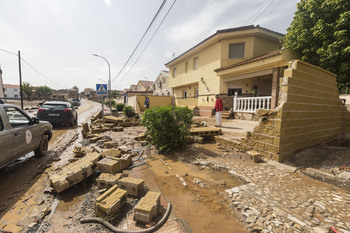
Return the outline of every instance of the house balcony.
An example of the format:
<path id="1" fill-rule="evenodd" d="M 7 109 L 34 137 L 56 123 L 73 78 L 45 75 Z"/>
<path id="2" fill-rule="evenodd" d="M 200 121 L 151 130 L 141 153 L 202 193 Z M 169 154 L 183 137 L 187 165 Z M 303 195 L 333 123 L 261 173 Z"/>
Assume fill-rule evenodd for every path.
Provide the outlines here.
<path id="1" fill-rule="evenodd" d="M 233 101 L 233 111 L 236 113 L 256 113 L 257 108 L 258 109 L 267 109 L 267 110 L 271 109 L 271 101 L 272 97 L 271 96 L 257 97 L 238 97 L 236 92 Z"/>

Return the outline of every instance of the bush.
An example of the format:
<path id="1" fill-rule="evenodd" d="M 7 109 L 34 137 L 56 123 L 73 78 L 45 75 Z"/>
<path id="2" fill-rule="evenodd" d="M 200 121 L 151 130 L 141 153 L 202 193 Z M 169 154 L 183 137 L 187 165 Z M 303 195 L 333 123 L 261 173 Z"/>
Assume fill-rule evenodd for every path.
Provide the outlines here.
<path id="1" fill-rule="evenodd" d="M 122 103 L 118 103 L 116 106 L 117 110 L 119 111 L 123 111 L 123 109 L 125 106 L 126 105 Z"/>
<path id="2" fill-rule="evenodd" d="M 124 115 L 130 118 L 135 116 L 136 114 L 134 108 L 131 106 L 125 106 L 123 110 L 123 112 L 126 114 Z"/>
<path id="3" fill-rule="evenodd" d="M 117 105 L 116 104 L 115 100 L 112 99 L 111 101 L 111 105 L 113 106 Z M 104 104 L 107 106 L 109 106 L 109 100 L 105 100 L 107 101 L 104 101 Z"/>
<path id="4" fill-rule="evenodd" d="M 150 135 L 153 139 L 153 142 L 160 152 L 167 152 L 174 149 L 179 148 L 183 148 L 186 144 L 186 138 L 190 133 L 190 128 L 192 123 L 192 119 L 193 115 L 191 110 L 187 107 L 162 106 L 162 107 L 147 109 L 144 113 L 142 119 L 142 124 L 147 128 L 146 135 Z"/>

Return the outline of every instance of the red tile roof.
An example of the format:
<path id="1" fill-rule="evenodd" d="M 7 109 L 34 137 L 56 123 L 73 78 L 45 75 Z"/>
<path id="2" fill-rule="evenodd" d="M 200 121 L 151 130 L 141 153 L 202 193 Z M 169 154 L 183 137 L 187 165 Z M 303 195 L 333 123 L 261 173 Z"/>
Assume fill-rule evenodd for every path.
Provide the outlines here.
<path id="1" fill-rule="evenodd" d="M 213 71 L 217 72 L 229 69 L 240 66 L 246 64 L 261 60 L 271 57 L 276 56 L 281 54 L 281 50 L 275 50 L 277 51 L 273 51 L 267 54 L 256 57 L 240 62 L 224 67 L 219 68 Z"/>
<path id="2" fill-rule="evenodd" d="M 258 24 L 257 26 L 251 25 L 247 25 L 249 26 L 244 26 L 240 27 L 225 29 L 221 30 L 217 30 L 214 34 L 205 39 L 201 42 L 191 48 L 178 56 L 167 63 L 164 65 L 167 65 L 174 61 L 185 54 L 197 47 L 216 35 L 222 33 L 226 33 L 230 32 L 248 30 L 258 28 L 262 29 L 266 31 L 274 33 L 280 35 L 281 37 L 285 35 L 283 34 L 278 32 L 262 27 L 261 28 Z"/>

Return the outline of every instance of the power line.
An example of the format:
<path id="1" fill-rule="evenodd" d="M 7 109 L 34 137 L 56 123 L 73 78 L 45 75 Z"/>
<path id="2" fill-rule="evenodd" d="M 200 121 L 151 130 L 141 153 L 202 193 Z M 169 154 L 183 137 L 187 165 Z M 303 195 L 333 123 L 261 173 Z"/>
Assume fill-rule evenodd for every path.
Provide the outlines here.
<path id="1" fill-rule="evenodd" d="M 13 55 L 18 56 L 18 54 L 8 51 L 4 49 L 1 49 L 0 47 L 0 50 Z"/>
<path id="2" fill-rule="evenodd" d="M 255 19 L 251 21 L 253 23 L 267 10 L 275 0 L 271 0 L 267 5 L 265 4 L 255 15 L 259 13 L 259 11 L 261 11 L 265 6 L 265 9 L 256 17 L 255 18 Z M 252 16 L 251 18 L 253 18 Z"/>
<path id="3" fill-rule="evenodd" d="M 21 60 L 25 63 L 31 68 L 42 76 L 46 79 L 55 84 L 58 86 L 65 88 L 66 87 L 64 87 L 57 83 L 53 81 L 49 78 L 34 67 L 28 62 L 21 57 Z"/>
<path id="4" fill-rule="evenodd" d="M 148 27 L 144 33 L 142 37 L 135 48 L 132 53 L 129 57 L 124 65 L 117 75 L 112 81 L 113 81 L 118 78 L 118 77 L 124 69 L 137 49 L 145 36 L 149 30 L 155 20 L 163 7 L 167 0 L 164 0 L 157 12 L 155 16 L 153 18 L 151 22 Z"/>
<path id="5" fill-rule="evenodd" d="M 21 60 L 25 63 L 31 68 L 41 75 L 42 76 L 51 82 L 57 85 L 58 86 L 59 86 L 64 88 L 66 88 L 57 83 L 53 81 L 45 75 L 39 71 L 39 70 L 34 67 L 27 61 L 21 57 Z M 11 52 L 4 49 L 1 49 L 0 47 L 0 50 L 13 55 L 18 56 L 18 54 L 16 53 Z"/>
<path id="6" fill-rule="evenodd" d="M 127 76 L 138 61 L 150 43 L 161 26 L 165 20 L 169 13 L 172 8 L 177 0 L 174 0 L 173 4 L 170 7 L 160 23 L 150 39 L 138 57 L 132 66 L 127 73 L 118 83 L 118 84 L 127 77 Z"/>

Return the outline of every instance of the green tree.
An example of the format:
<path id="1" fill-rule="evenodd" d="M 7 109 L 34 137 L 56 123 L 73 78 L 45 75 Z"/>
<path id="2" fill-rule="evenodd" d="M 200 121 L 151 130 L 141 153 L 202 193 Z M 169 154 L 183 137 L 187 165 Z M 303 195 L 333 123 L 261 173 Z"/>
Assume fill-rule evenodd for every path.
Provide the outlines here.
<path id="1" fill-rule="evenodd" d="M 192 123 L 192 119 L 193 115 L 191 110 L 187 107 L 169 106 L 165 106 L 145 110 L 142 119 L 142 124 L 147 128 L 146 134 L 152 136 L 153 142 L 161 152 L 167 152 L 174 149 L 179 148 L 183 148 L 186 144 L 186 138 L 190 133 L 190 128 Z"/>
<path id="2" fill-rule="evenodd" d="M 301 54 L 302 60 L 327 70 L 337 75 L 338 88 L 340 93 L 349 93 L 350 89 L 350 0 L 301 0 L 297 7 L 294 18 L 290 26 L 287 30 L 287 33 L 283 40 L 284 47 L 293 49 Z"/>
<path id="3" fill-rule="evenodd" d="M 33 88 L 29 82 L 23 82 L 22 85 L 22 90 L 25 94 L 27 96 L 28 100 L 28 102 L 33 94 Z"/>
<path id="4" fill-rule="evenodd" d="M 41 86 L 36 88 L 36 92 L 39 93 L 49 93 L 53 91 L 54 90 L 49 87 L 45 85 L 46 86 Z"/>

